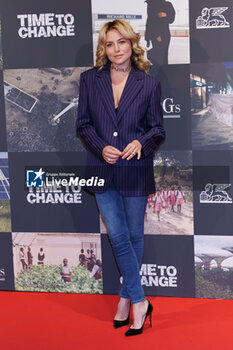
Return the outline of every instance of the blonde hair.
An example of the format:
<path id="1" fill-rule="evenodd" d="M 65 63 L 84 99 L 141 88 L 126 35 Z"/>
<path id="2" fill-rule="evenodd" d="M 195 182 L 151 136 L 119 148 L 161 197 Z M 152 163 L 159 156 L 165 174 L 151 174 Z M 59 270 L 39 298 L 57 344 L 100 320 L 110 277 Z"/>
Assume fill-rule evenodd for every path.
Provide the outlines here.
<path id="1" fill-rule="evenodd" d="M 105 48 L 105 44 L 107 32 L 114 29 L 118 31 L 123 37 L 131 41 L 132 48 L 131 63 L 134 63 L 137 68 L 148 73 L 149 69 L 151 65 L 150 61 L 149 61 L 144 58 L 144 54 L 145 50 L 140 46 L 139 41 L 139 37 L 134 31 L 130 24 L 123 20 L 116 20 L 105 23 L 101 29 L 100 28 L 98 43 L 96 53 L 96 63 L 95 67 L 102 69 L 107 62 L 108 62 L 108 58 L 106 54 Z"/>

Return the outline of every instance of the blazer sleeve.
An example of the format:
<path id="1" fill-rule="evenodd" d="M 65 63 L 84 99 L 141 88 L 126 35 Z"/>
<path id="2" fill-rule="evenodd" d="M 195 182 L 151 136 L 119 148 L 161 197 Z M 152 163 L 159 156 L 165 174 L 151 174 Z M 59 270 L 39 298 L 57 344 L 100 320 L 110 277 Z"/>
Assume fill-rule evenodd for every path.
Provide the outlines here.
<path id="1" fill-rule="evenodd" d="M 152 92 L 148 108 L 146 117 L 147 131 L 144 135 L 140 136 L 138 139 L 142 146 L 142 151 L 145 157 L 150 155 L 158 148 L 160 144 L 165 138 L 165 131 L 163 127 L 163 116 L 162 109 L 160 101 L 161 95 L 161 86 L 159 81 L 154 88 Z"/>
<path id="2" fill-rule="evenodd" d="M 104 147 L 109 145 L 99 137 L 96 131 L 94 126 L 93 126 L 91 117 L 88 104 L 88 91 L 86 83 L 82 72 L 80 76 L 80 84 L 79 97 L 78 112 L 76 124 L 77 135 L 79 135 L 83 141 L 87 148 L 89 150 L 100 159 L 102 156 L 102 151 Z"/>

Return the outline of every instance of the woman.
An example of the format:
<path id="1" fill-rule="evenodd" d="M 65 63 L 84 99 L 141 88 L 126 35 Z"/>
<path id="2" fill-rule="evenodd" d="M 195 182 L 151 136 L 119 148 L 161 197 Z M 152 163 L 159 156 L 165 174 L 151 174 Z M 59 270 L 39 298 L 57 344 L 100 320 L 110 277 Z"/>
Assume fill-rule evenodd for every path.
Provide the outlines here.
<path id="1" fill-rule="evenodd" d="M 144 216 L 148 195 L 155 192 L 153 169 L 153 153 L 164 138 L 165 134 L 162 123 L 162 114 L 160 102 L 160 82 L 144 73 L 149 70 L 150 62 L 143 59 L 144 51 L 140 46 L 138 37 L 129 24 L 121 20 L 115 20 L 104 25 L 100 31 L 96 55 L 96 67 L 81 74 L 78 115 L 77 122 L 77 132 L 83 140 L 88 150 L 87 169 L 87 177 L 96 176 L 104 179 L 104 186 L 87 187 L 95 193 L 98 206 L 107 228 L 119 268 L 123 277 L 123 283 L 117 310 L 113 323 L 115 329 L 129 323 L 130 302 L 133 307 L 133 324 L 124 335 L 128 336 L 142 333 L 144 322 L 147 316 L 151 315 L 153 307 L 145 297 L 140 281 L 139 269 L 143 254 L 143 242 Z"/>

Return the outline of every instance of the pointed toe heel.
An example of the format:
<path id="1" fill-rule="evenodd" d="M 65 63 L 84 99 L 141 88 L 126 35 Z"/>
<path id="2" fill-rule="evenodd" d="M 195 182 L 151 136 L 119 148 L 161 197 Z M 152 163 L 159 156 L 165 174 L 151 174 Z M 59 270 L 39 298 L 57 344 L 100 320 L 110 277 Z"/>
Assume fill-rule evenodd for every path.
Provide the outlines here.
<path id="1" fill-rule="evenodd" d="M 115 329 L 118 328 L 122 327 L 129 324 L 130 320 L 130 316 L 127 316 L 129 317 L 125 320 L 113 320 L 113 326 Z"/>
<path id="2" fill-rule="evenodd" d="M 130 314 L 131 306 L 130 304 L 128 318 L 125 320 L 113 320 L 113 326 L 115 329 L 118 328 L 122 327 L 129 324 L 130 322 Z"/>
<path id="3" fill-rule="evenodd" d="M 143 332 L 143 328 L 145 323 L 146 318 L 149 316 L 150 316 L 150 329 L 152 326 L 152 315 L 153 307 L 149 300 L 148 301 L 148 305 L 147 312 L 146 312 L 144 320 L 141 328 L 137 329 L 133 328 L 129 328 L 125 334 L 125 336 L 132 336 L 140 334 Z"/>

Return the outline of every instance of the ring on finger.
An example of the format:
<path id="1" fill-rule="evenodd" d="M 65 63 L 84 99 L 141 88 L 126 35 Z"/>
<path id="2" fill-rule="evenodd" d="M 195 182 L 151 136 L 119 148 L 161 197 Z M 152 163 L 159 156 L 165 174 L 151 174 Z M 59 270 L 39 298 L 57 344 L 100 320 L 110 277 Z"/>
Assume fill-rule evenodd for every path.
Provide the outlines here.
<path id="1" fill-rule="evenodd" d="M 137 152 L 133 152 L 130 154 L 134 156 L 136 153 Z"/>
<path id="2" fill-rule="evenodd" d="M 109 161 L 113 160 L 111 158 L 107 158 L 108 162 Z"/>

